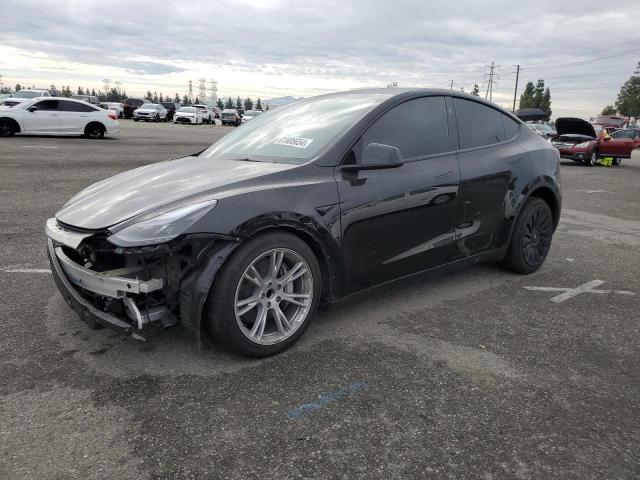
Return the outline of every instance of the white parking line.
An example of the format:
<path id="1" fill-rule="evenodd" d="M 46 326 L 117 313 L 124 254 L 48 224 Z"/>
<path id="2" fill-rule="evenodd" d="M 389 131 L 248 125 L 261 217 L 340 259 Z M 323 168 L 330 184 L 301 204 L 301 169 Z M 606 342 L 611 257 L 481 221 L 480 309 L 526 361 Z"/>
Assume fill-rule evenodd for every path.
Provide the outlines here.
<path id="1" fill-rule="evenodd" d="M 56 146 L 49 146 L 31 145 L 25 145 L 21 147 L 24 148 L 31 148 L 50 149 L 57 149 L 60 147 Z"/>
<path id="2" fill-rule="evenodd" d="M 51 269 L 26 268 L 20 268 L 4 269 L 5 268 L 1 269 L 4 273 L 36 273 L 43 274 L 41 273 L 49 274 L 51 273 Z"/>
<path id="3" fill-rule="evenodd" d="M 554 292 L 564 292 L 550 299 L 555 303 L 560 303 L 571 298 L 584 293 L 607 294 L 613 293 L 623 295 L 636 295 L 636 293 L 628 290 L 597 290 L 594 288 L 606 283 L 601 280 L 593 280 L 575 288 L 557 287 L 537 287 L 525 286 L 524 288 L 528 290 Z"/>
<path id="4" fill-rule="evenodd" d="M 594 193 L 615 193 L 615 192 L 604 190 L 584 190 L 580 189 L 575 191 L 580 192 L 591 194 Z"/>

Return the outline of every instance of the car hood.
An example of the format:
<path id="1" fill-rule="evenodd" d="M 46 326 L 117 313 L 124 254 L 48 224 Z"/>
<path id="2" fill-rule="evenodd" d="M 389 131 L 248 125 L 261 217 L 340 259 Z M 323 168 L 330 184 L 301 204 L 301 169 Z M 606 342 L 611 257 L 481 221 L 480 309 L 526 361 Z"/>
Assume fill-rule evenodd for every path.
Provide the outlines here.
<path id="1" fill-rule="evenodd" d="M 92 185 L 75 196 L 56 214 L 56 218 L 64 224 L 85 229 L 96 230 L 105 229 L 145 212 L 168 207 L 172 208 L 200 201 L 204 198 L 216 198 L 214 194 L 223 195 L 225 190 L 232 190 L 238 182 L 256 178 L 296 167 L 294 164 L 240 161 L 198 157 L 187 157 L 176 160 L 167 161 L 150 165 L 125 172 Z"/>
<path id="2" fill-rule="evenodd" d="M 565 117 L 556 119 L 555 127 L 558 135 L 577 134 L 588 136 L 595 138 L 596 134 L 593 126 L 588 122 L 580 118 Z"/>

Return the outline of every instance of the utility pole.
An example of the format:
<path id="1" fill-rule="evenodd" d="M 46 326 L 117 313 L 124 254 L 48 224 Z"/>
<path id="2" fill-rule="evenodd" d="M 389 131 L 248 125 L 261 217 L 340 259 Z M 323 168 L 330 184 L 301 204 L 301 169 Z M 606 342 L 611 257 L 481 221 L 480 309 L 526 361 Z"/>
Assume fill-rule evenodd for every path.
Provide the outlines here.
<path id="1" fill-rule="evenodd" d="M 487 88 L 485 96 L 485 99 L 492 101 L 492 97 L 493 87 L 495 83 L 497 87 L 497 83 L 495 79 L 498 75 L 494 72 L 498 68 L 492 60 L 491 65 L 484 67 L 489 69 L 489 79 L 487 82 Z M 486 75 L 486 70 L 485 73 Z"/>
<path id="2" fill-rule="evenodd" d="M 450 90 L 453 90 L 453 85 L 454 81 L 452 79 L 450 85 Z"/>
<path id="3" fill-rule="evenodd" d="M 516 72 L 515 87 L 514 92 L 513 105 L 512 112 L 515 113 L 516 102 L 518 87 L 519 74 L 520 66 L 518 63 L 516 66 Z"/>

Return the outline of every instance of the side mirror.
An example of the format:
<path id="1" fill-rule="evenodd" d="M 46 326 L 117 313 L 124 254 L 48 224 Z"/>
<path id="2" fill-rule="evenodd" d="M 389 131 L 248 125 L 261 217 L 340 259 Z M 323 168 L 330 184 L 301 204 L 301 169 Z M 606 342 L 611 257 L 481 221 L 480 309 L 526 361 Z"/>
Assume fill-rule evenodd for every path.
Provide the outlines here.
<path id="1" fill-rule="evenodd" d="M 349 170 L 353 171 L 358 170 L 368 170 L 392 168 L 400 167 L 403 163 L 403 158 L 400 150 L 396 147 L 390 145 L 375 143 L 370 143 L 365 149 L 360 164 L 354 165 L 347 165 L 343 166 L 343 170 Z"/>
<path id="2" fill-rule="evenodd" d="M 38 107 L 34 106 L 32 106 L 27 109 L 29 112 L 33 112 L 38 110 Z"/>

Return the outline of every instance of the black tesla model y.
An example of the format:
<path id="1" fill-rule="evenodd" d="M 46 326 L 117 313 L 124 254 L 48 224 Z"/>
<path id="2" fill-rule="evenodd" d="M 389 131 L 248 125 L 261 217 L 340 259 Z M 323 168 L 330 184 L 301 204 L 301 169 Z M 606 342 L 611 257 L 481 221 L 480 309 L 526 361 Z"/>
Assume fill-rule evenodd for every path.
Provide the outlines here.
<path id="1" fill-rule="evenodd" d="M 289 347 L 303 334 L 320 302 L 326 304 L 386 282 L 425 271 L 433 272 L 483 261 L 498 261 L 510 270 L 527 274 L 539 268 L 547 256 L 561 210 L 559 152 L 507 111 L 473 96 L 445 90 L 388 88 L 345 92 L 307 99 L 269 111 L 235 130 L 204 151 L 184 158 L 148 165 L 96 183 L 72 198 L 46 225 L 49 255 L 56 282 L 65 299 L 91 327 L 109 326 L 139 339 L 149 327 L 179 325 L 197 339 L 208 334 L 225 346 L 251 356 L 268 356 Z"/>

